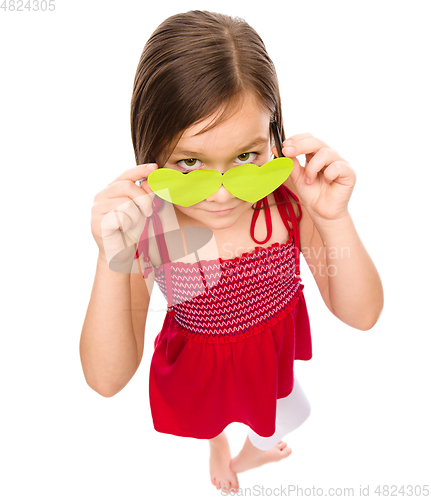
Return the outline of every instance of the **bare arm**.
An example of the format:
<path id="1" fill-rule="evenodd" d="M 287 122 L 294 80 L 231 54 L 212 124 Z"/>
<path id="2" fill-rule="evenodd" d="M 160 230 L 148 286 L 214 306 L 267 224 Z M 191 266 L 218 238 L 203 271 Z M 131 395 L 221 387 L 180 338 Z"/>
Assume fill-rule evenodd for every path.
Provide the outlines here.
<path id="1" fill-rule="evenodd" d="M 143 276 L 135 273 L 130 274 L 111 271 L 104 256 L 99 254 L 93 288 L 90 300 L 82 329 L 79 348 L 85 379 L 90 387 L 103 396 L 110 397 L 122 390 L 134 375 L 141 361 L 144 347 L 144 332 L 151 290 L 148 292 Z M 134 308 L 130 307 L 133 302 Z"/>
<path id="2" fill-rule="evenodd" d="M 132 378 L 140 363 L 143 353 L 145 325 L 153 282 L 153 272 L 146 281 L 140 274 L 134 273 L 130 274 L 115 272 L 109 269 L 107 261 L 103 254 L 99 254 L 95 278 L 90 300 L 82 330 L 80 342 L 80 355 L 85 378 L 90 387 L 103 396 L 110 397 L 122 390 Z"/>
<path id="3" fill-rule="evenodd" d="M 324 301 L 330 311 L 343 322 L 354 328 L 365 330 L 372 328 L 377 321 L 383 308 L 383 288 L 377 269 L 359 237 L 348 209 L 348 204 L 356 179 L 356 174 L 347 161 L 325 143 L 308 133 L 294 135 L 284 142 L 283 153 L 292 158 L 294 167 L 286 185 L 294 192 L 301 201 L 303 216 L 300 223 L 301 250 L 314 277 Z M 306 164 L 302 168 L 295 155 L 306 154 Z"/>
<path id="4" fill-rule="evenodd" d="M 333 224 L 314 223 L 305 207 L 301 205 L 302 216 L 299 226 L 299 232 L 302 252 L 327 307 L 337 318 L 352 327 L 361 330 L 371 329 L 377 321 L 383 308 L 383 289 L 380 277 L 376 268 L 357 232 L 350 214 Z M 287 187 L 297 195 L 296 189 L 291 182 L 286 182 Z M 295 212 L 299 213 L 295 202 Z"/>
<path id="5" fill-rule="evenodd" d="M 135 259 L 137 244 L 144 230 L 147 218 L 152 215 L 152 201 L 154 196 L 146 181 L 138 188 L 136 181 L 145 177 L 158 166 L 154 164 L 144 164 L 126 170 L 96 195 L 92 209 L 91 226 L 92 234 L 99 248 L 96 271 L 92 292 L 82 330 L 79 348 L 84 375 L 89 386 L 103 396 L 110 397 L 121 391 L 134 375 L 140 363 L 143 353 L 145 326 L 149 303 L 154 281 L 153 273 L 145 280 L 142 274 L 144 265 L 142 252 L 139 259 Z M 112 264 L 110 269 L 108 262 Z"/>
<path id="6" fill-rule="evenodd" d="M 308 240 L 304 239 L 303 254 L 312 272 L 324 300 L 329 310 L 339 319 L 350 326 L 362 330 L 367 330 L 373 327 L 380 315 L 383 308 L 383 289 L 379 274 L 356 230 L 351 215 L 347 214 L 344 218 L 333 224 L 315 224 Z"/>

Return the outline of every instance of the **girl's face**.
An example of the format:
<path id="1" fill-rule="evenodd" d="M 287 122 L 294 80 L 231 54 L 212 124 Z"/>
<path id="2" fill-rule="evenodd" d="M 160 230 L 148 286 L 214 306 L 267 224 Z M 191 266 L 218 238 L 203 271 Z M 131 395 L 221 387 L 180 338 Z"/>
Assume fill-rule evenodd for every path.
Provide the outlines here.
<path id="1" fill-rule="evenodd" d="M 214 114 L 198 124 L 193 125 L 186 129 L 166 163 L 163 167 L 185 172 L 200 169 L 219 170 L 222 174 L 238 165 L 249 163 L 262 165 L 271 159 L 270 123 L 271 115 L 270 111 L 262 106 L 253 96 L 247 94 L 241 107 L 227 119 L 213 128 L 200 135 L 195 135 L 214 120 Z M 174 205 L 175 210 L 214 230 L 221 229 L 227 229 L 233 226 L 244 213 L 249 210 L 252 204 L 235 197 L 222 185 L 217 192 L 200 202 L 189 207 Z M 221 213 L 215 212 L 229 210 L 229 212 Z"/>

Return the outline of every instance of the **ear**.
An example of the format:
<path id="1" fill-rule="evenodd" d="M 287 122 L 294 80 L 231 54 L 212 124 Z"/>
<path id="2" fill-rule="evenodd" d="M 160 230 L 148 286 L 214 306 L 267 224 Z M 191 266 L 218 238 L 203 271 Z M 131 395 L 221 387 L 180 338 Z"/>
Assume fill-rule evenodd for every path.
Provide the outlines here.
<path id="1" fill-rule="evenodd" d="M 276 145 L 274 133 L 273 129 L 271 126 L 270 135 L 270 143 L 271 149 Z"/>

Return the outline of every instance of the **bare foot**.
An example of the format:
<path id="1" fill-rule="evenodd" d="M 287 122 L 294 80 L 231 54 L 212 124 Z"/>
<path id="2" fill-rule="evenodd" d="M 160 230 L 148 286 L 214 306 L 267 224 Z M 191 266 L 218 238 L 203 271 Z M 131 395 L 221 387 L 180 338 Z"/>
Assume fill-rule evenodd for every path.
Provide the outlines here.
<path id="1" fill-rule="evenodd" d="M 258 467 L 269 462 L 276 462 L 289 456 L 292 450 L 288 448 L 286 442 L 281 441 L 268 450 L 264 451 L 259 449 L 252 445 L 247 435 L 246 440 L 242 449 L 237 456 L 231 460 L 230 465 L 231 470 L 236 473 L 243 472 L 250 469 Z"/>
<path id="2" fill-rule="evenodd" d="M 219 436 L 209 440 L 210 446 L 210 475 L 212 484 L 219 490 L 222 489 L 228 493 L 237 492 L 239 485 L 236 473 L 231 470 L 230 466 L 231 456 L 230 449 L 226 433 L 222 432 Z"/>

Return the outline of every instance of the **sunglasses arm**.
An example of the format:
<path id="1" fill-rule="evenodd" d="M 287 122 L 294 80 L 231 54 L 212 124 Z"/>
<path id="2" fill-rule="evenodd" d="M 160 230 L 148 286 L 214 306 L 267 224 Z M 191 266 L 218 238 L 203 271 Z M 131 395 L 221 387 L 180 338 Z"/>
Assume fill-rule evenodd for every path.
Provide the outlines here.
<path id="1" fill-rule="evenodd" d="M 138 180 L 134 183 L 138 185 L 138 187 L 141 187 L 142 182 L 148 179 L 148 177 L 144 177 L 144 178 Z"/>
<path id="2" fill-rule="evenodd" d="M 279 129 L 276 122 L 274 121 L 275 122 L 271 122 L 273 130 L 273 133 L 277 150 L 278 156 L 281 157 L 285 157 L 283 153 L 282 152 L 282 143 L 280 134 Z"/>

